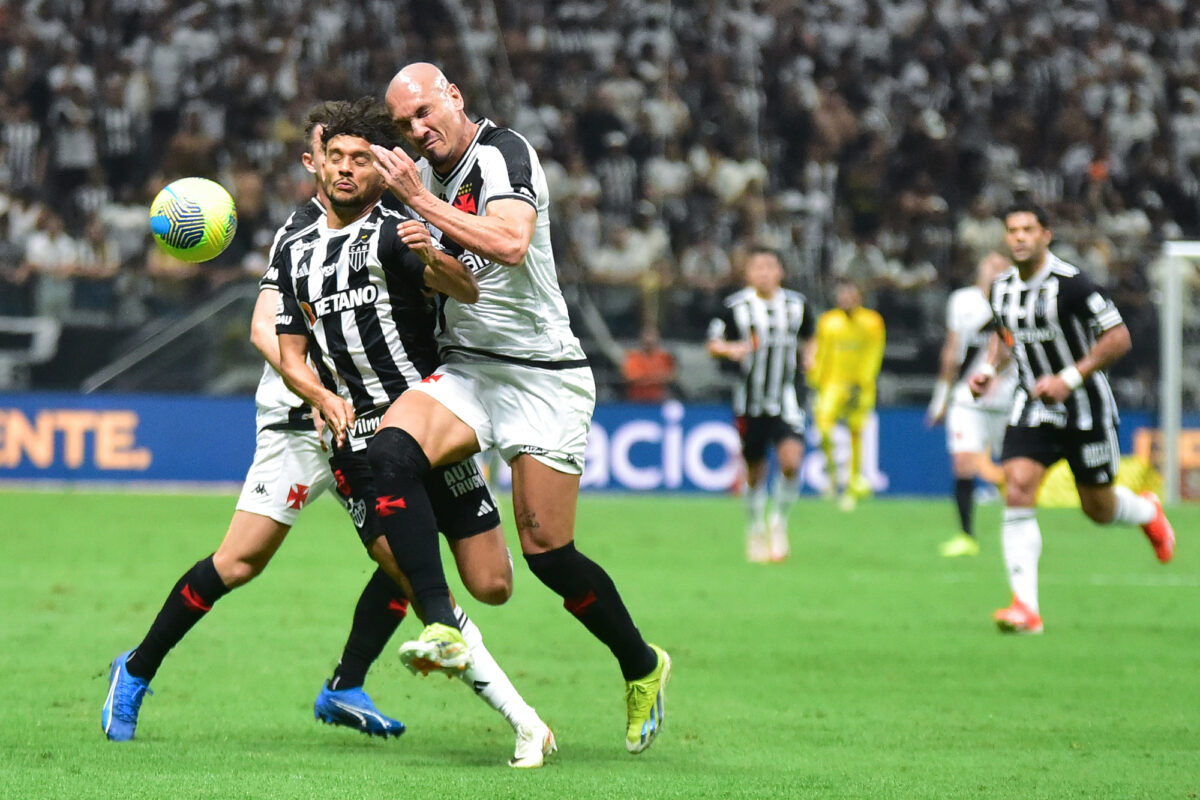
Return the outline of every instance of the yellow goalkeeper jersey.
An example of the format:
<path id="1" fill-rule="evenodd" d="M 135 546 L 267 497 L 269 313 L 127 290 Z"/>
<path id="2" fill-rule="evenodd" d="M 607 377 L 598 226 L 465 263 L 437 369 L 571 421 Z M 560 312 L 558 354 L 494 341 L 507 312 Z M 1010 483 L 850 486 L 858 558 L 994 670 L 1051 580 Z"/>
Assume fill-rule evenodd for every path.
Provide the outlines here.
<path id="1" fill-rule="evenodd" d="M 881 368 L 885 342 L 885 327 L 881 315 L 873 310 L 860 307 L 849 314 L 841 309 L 835 308 L 823 313 L 818 320 L 815 339 L 816 349 L 813 366 L 809 374 L 810 383 L 818 387 L 834 384 L 873 385 Z"/>

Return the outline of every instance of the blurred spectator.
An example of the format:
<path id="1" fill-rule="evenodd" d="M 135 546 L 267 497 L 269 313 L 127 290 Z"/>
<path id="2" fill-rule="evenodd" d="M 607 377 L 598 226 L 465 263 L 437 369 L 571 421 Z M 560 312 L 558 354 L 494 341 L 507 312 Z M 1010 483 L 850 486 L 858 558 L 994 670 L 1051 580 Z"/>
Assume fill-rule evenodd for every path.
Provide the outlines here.
<path id="1" fill-rule="evenodd" d="M 638 348 L 626 351 L 621 373 L 625 381 L 625 399 L 635 403 L 662 403 L 670 396 L 675 378 L 676 364 L 674 356 L 662 347 L 658 329 L 652 326 L 646 326 L 641 331 Z"/>
<path id="2" fill-rule="evenodd" d="M 67 233 L 62 218 L 51 210 L 42 210 L 37 228 L 27 239 L 23 264 L 33 283 L 33 314 L 41 316 L 48 316 L 64 321 L 69 320 L 73 302 L 73 278 L 79 261 L 79 243 Z"/>

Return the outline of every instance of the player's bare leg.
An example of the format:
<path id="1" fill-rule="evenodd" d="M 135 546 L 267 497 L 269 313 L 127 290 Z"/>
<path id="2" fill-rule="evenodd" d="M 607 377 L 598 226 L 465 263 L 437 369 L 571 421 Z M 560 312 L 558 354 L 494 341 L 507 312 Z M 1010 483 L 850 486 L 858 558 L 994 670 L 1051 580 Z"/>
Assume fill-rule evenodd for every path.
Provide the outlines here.
<path id="1" fill-rule="evenodd" d="M 281 545 L 290 530 L 289 526 L 268 517 L 251 512 L 236 510 L 224 538 L 212 557 L 213 565 L 225 586 L 230 589 L 243 585 L 261 573 Z"/>
<path id="2" fill-rule="evenodd" d="M 534 575 L 564 600 L 564 607 L 615 655 L 625 679 L 627 713 L 626 746 L 631 753 L 640 753 L 649 746 L 661 729 L 666 684 L 670 676 L 670 659 L 664 650 L 647 644 L 634 624 L 611 578 L 602 568 L 575 548 L 574 530 L 580 475 L 561 472 L 524 453 L 512 461 L 514 514 L 525 559 Z"/>
<path id="3" fill-rule="evenodd" d="M 485 532 L 462 539 L 450 540 L 449 547 L 455 559 L 458 571 L 465 587 L 476 600 L 491 605 L 501 605 L 511 597 L 513 585 L 512 556 L 505 542 L 502 529 L 497 527 Z"/>

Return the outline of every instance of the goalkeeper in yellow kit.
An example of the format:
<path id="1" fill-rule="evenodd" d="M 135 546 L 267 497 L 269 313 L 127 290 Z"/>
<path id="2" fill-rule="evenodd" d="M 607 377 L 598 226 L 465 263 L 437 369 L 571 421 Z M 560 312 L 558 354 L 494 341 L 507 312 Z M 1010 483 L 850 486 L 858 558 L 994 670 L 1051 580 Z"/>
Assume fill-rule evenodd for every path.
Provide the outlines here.
<path id="1" fill-rule="evenodd" d="M 850 433 L 851 455 L 847 484 L 839 504 L 844 511 L 853 509 L 858 500 L 870 494 L 870 487 L 861 474 L 861 436 L 864 423 L 875 405 L 877 377 L 881 367 L 885 342 L 885 327 L 881 316 L 876 311 L 862 307 L 861 291 L 853 281 L 841 279 L 836 286 L 836 307 L 822 314 L 818 319 L 807 381 L 818 390 L 813 419 L 821 437 L 821 445 L 826 457 L 832 493 L 837 485 L 836 467 L 833 456 L 832 432 L 837 422 L 843 419 Z"/>

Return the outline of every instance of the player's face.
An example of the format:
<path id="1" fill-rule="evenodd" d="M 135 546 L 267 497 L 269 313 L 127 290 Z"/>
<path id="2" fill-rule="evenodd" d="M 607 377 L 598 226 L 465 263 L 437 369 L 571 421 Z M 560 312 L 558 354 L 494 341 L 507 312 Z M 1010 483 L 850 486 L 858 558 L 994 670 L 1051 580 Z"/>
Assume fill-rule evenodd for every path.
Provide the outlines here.
<path id="1" fill-rule="evenodd" d="M 445 81 L 444 77 L 438 75 L 427 80 L 403 78 L 393 83 L 387 94 L 386 101 L 390 113 L 404 138 L 414 150 L 436 168 L 450 167 L 465 147 L 461 147 L 464 130 L 462 110 L 463 100 L 456 86 Z"/>
<path id="2" fill-rule="evenodd" d="M 783 277 L 783 269 L 778 259 L 767 253 L 758 253 L 753 255 L 747 260 L 745 268 L 747 283 L 759 293 L 765 295 L 770 295 L 781 286 Z"/>
<path id="3" fill-rule="evenodd" d="M 1005 242 L 1010 251 L 1013 262 L 1020 267 L 1032 265 L 1040 265 L 1051 241 L 1051 233 L 1049 229 L 1042 226 L 1035 214 L 1023 211 L 1010 214 L 1005 218 Z"/>
<path id="4" fill-rule="evenodd" d="M 320 173 L 323 187 L 333 207 L 348 208 L 361 207 L 376 201 L 382 193 L 384 186 L 382 177 L 373 164 L 374 158 L 370 150 L 370 144 L 365 139 L 347 135 L 334 136 L 325 146 L 323 162 Z"/>
<path id="5" fill-rule="evenodd" d="M 842 310 L 848 313 L 853 311 L 861 305 L 861 294 L 857 286 L 847 283 L 843 283 L 837 288 L 836 295 L 836 305 Z"/>

